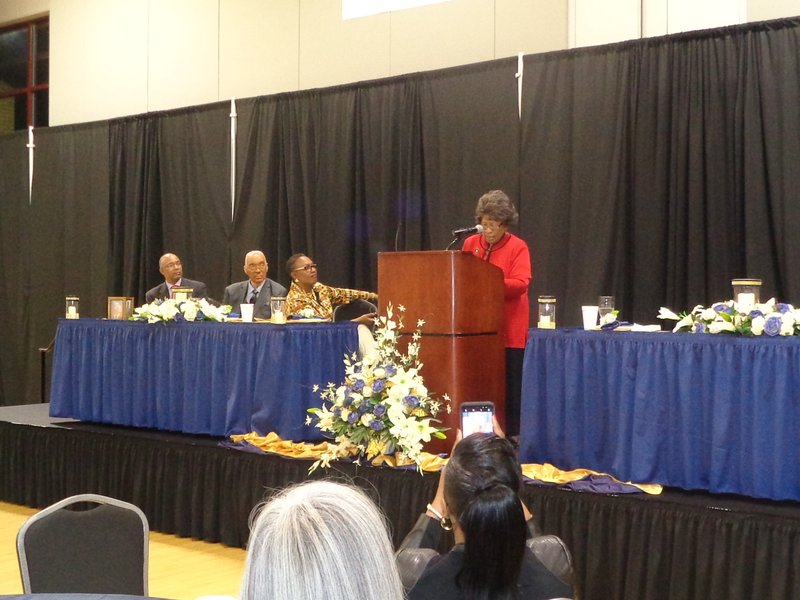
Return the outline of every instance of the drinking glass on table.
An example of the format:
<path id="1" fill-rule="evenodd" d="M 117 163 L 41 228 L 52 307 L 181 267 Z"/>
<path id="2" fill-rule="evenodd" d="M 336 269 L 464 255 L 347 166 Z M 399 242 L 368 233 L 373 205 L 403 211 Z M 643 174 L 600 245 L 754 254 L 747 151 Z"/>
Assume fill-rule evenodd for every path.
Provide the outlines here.
<path id="1" fill-rule="evenodd" d="M 599 318 L 602 320 L 604 316 L 610 313 L 614 310 L 614 296 L 599 296 L 598 303 L 598 308 Z"/>

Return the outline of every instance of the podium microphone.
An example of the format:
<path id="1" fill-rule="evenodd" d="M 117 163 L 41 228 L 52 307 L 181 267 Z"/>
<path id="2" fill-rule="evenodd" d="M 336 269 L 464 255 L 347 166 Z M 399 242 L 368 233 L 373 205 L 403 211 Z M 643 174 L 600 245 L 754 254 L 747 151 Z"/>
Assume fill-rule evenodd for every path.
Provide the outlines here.
<path id="1" fill-rule="evenodd" d="M 477 233 L 481 233 L 484 229 L 482 225 L 478 224 L 468 228 L 457 229 L 452 231 L 452 235 L 456 237 L 461 235 Z"/>

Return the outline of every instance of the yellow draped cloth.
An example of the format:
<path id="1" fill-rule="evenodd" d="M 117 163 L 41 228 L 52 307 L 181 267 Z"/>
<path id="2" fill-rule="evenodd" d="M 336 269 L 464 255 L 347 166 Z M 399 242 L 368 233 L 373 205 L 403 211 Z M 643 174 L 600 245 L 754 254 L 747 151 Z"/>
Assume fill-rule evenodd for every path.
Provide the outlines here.
<path id="1" fill-rule="evenodd" d="M 327 449 L 327 442 L 322 442 L 315 444 L 303 442 L 294 442 L 281 439 L 276 433 L 270 433 L 264 437 L 254 433 L 230 436 L 233 442 L 246 442 L 266 452 L 278 454 L 286 457 L 318 460 Z M 548 463 L 542 464 L 522 464 L 522 474 L 529 478 L 547 483 L 564 484 L 581 479 L 589 475 L 608 476 L 615 481 L 636 487 L 649 494 L 660 494 L 663 486 L 656 484 L 642 484 L 627 482 L 621 482 L 609 475 L 586 469 L 578 469 L 567 471 L 563 471 Z M 447 458 L 432 454 L 423 452 L 420 457 L 420 467 L 421 471 L 434 472 L 438 471 L 447 463 Z M 394 467 L 411 465 L 411 461 L 398 465 L 394 456 L 386 455 L 381 455 L 372 460 L 372 465 Z"/>

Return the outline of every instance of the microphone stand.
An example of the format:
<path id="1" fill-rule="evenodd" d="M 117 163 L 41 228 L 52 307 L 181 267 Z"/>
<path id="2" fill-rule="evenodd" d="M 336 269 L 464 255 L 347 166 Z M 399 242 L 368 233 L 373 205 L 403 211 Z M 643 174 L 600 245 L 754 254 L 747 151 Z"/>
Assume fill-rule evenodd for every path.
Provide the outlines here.
<path id="1" fill-rule="evenodd" d="M 445 250 L 448 251 L 449 251 L 454 244 L 459 240 L 460 236 L 461 235 L 456 235 L 453 239 L 447 246 Z"/>

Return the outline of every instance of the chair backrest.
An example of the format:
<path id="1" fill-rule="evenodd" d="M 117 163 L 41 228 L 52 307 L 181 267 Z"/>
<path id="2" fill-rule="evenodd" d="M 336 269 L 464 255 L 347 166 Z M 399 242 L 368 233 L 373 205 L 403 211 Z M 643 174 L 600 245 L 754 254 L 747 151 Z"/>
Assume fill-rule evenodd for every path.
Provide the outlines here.
<path id="1" fill-rule="evenodd" d="M 552 573 L 562 581 L 574 589 L 575 585 L 575 578 L 572 557 L 570 552 L 565 543 L 558 537 L 554 535 L 540 535 L 532 538 L 527 541 L 527 545 L 545 567 Z"/>
<path id="2" fill-rule="evenodd" d="M 376 305 L 368 301 L 361 299 L 355 299 L 347 304 L 339 305 L 334 309 L 333 320 L 334 322 L 350 320 L 369 313 L 377 312 L 377 308 Z"/>
<path id="3" fill-rule="evenodd" d="M 80 593 L 148 595 L 148 556 L 149 526 L 145 515 L 139 508 L 126 502 L 95 494 L 81 494 L 64 499 L 46 508 L 29 518 L 20 528 L 17 538 L 17 550 L 24 593 Z M 93 503 L 87 511 L 67 508 L 77 503 Z"/>

